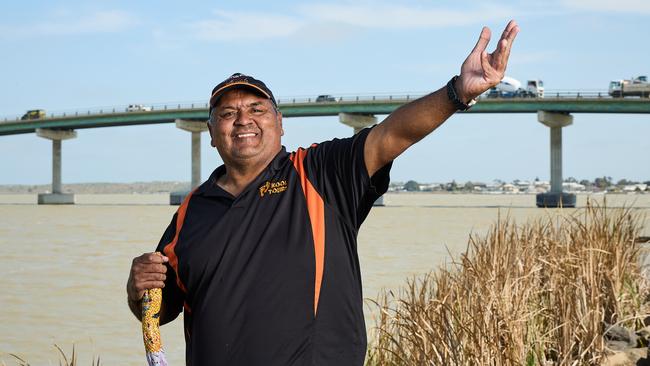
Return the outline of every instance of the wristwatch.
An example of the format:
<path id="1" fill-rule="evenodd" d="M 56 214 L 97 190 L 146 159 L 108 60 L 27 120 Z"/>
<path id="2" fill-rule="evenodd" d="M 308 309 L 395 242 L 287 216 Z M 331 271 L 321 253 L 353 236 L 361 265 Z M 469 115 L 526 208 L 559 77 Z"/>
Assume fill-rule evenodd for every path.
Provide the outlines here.
<path id="1" fill-rule="evenodd" d="M 475 104 L 476 104 L 477 100 L 476 99 L 472 99 L 466 103 L 460 99 L 457 92 L 455 86 L 455 82 L 460 76 L 456 75 L 448 82 L 446 87 L 447 93 L 449 100 L 453 103 L 455 108 L 460 111 L 465 111 Z"/>

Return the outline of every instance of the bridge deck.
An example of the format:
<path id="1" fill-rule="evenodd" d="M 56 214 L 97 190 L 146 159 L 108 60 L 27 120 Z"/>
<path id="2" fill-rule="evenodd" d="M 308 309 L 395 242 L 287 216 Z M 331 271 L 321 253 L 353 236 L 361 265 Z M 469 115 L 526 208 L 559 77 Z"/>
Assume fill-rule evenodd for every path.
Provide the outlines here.
<path id="1" fill-rule="evenodd" d="M 0 122 L 0 135 L 32 133 L 38 128 L 75 129 L 168 123 L 173 123 L 176 119 L 191 120 L 208 120 L 208 111 L 205 104 L 198 104 L 190 107 L 178 105 L 178 108 L 166 106 L 156 107 L 151 111 L 127 112 L 91 112 L 44 118 L 35 120 L 21 120 Z M 540 98 L 483 99 L 466 113 L 535 113 L 539 111 L 548 111 L 572 113 L 650 113 L 650 98 L 568 97 Z M 285 117 L 335 116 L 341 113 L 354 113 L 378 115 L 390 113 L 400 106 L 416 98 L 403 96 L 398 98 L 386 97 L 369 99 L 349 100 L 339 99 L 339 101 L 325 102 L 300 101 L 279 103 L 279 107 Z"/>

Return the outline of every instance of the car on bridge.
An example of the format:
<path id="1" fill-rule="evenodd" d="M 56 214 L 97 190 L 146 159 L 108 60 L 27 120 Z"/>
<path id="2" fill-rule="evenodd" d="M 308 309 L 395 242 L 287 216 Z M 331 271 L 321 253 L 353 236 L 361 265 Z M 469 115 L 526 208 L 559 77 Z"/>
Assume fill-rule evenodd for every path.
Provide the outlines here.
<path id="1" fill-rule="evenodd" d="M 152 110 L 152 108 L 148 106 L 145 106 L 141 104 L 131 104 L 126 108 L 126 112 L 132 112 L 147 111 L 147 112 Z"/>
<path id="2" fill-rule="evenodd" d="M 39 109 L 35 109 L 37 110 L 28 110 L 21 118 L 21 120 L 32 120 L 44 118 L 46 117 L 46 113 L 45 110 Z"/>
<path id="3" fill-rule="evenodd" d="M 316 97 L 315 102 L 336 102 L 336 98 L 330 95 L 320 95 Z"/>

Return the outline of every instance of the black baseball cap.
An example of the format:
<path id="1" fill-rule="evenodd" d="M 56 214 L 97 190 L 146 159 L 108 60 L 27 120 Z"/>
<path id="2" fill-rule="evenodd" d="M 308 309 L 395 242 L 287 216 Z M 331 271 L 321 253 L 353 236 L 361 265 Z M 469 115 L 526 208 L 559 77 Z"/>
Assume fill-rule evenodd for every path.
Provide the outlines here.
<path id="1" fill-rule="evenodd" d="M 225 80 L 223 81 L 213 88 L 209 102 L 210 110 L 216 105 L 220 97 L 227 91 L 236 88 L 247 88 L 271 100 L 274 106 L 277 107 L 277 103 L 270 89 L 263 82 L 245 74 L 235 73 Z"/>

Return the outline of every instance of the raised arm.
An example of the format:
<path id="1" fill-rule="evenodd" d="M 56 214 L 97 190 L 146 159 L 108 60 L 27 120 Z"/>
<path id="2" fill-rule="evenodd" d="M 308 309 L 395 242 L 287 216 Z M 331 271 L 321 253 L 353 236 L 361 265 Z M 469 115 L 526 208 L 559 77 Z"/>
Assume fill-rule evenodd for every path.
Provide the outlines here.
<path id="1" fill-rule="evenodd" d="M 457 110 L 448 96 L 446 86 L 434 92 L 400 107 L 391 114 L 381 123 L 371 131 L 367 138 L 364 149 L 364 155 L 367 169 L 370 176 L 383 166 L 397 157 L 409 147 L 423 138 L 437 128 Z M 489 54 L 486 49 L 491 37 L 491 31 L 486 26 L 482 29 L 479 40 L 462 65 L 460 75 L 456 80 L 454 85 L 460 100 L 466 103 L 500 82 L 504 75 L 512 44 L 519 30 L 515 21 L 511 20 L 503 32 L 494 53 Z"/>

